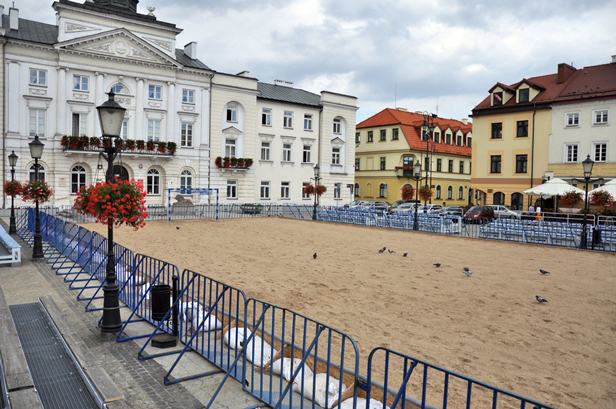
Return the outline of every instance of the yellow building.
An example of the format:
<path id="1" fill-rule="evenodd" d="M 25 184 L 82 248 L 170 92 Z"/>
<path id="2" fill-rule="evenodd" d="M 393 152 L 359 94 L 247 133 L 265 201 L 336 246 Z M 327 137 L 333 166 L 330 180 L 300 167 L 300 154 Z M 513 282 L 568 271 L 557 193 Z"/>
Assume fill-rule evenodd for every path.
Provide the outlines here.
<path id="1" fill-rule="evenodd" d="M 614 163 L 616 159 L 616 133 L 610 127 L 609 116 L 616 101 L 616 64 L 614 63 L 577 69 L 567 64 L 559 64 L 557 73 L 522 80 L 512 85 L 498 83 L 489 90 L 490 95 L 473 109 L 473 154 L 472 186 L 479 192 L 482 204 L 505 204 L 516 210 L 526 210 L 531 203 L 535 204 L 539 197 L 525 196 L 524 191 L 554 177 L 562 178 L 574 185 L 583 177 L 582 162 L 588 155 L 596 162 L 593 175 L 606 177 L 606 181 L 616 176 Z M 551 201 L 544 204 L 544 208 L 554 208 L 555 204 Z"/>
<path id="2" fill-rule="evenodd" d="M 472 125 L 466 121 L 439 118 L 433 115 L 411 112 L 400 108 L 396 109 L 388 108 L 356 125 L 355 185 L 354 192 L 356 200 L 380 200 L 392 203 L 401 198 L 401 188 L 408 183 L 414 188 L 429 184 L 433 193 L 430 203 L 441 204 L 445 206 L 456 205 L 463 206 L 474 203 L 474 195 L 470 186 L 471 164 Z M 412 167 L 418 160 L 422 165 L 422 181 L 414 180 Z M 422 131 L 423 123 L 434 128 L 426 133 Z"/>

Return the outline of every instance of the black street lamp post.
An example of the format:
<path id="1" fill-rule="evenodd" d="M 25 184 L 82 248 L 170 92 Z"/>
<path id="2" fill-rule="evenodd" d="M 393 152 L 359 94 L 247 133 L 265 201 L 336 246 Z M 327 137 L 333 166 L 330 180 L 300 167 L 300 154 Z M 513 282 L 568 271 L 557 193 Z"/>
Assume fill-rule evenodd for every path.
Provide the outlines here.
<path id="1" fill-rule="evenodd" d="M 418 199 L 418 195 L 419 189 L 418 187 L 419 181 L 425 179 L 421 177 L 421 170 L 422 166 L 419 160 L 417 160 L 417 161 L 413 167 L 413 173 L 414 171 L 413 179 L 415 179 L 416 183 L 416 199 Z M 419 202 L 415 204 L 414 225 L 413 230 L 417 231 L 418 229 L 418 210 Z"/>
<path id="2" fill-rule="evenodd" d="M 314 168 L 314 178 L 309 178 L 314 181 L 314 197 L 313 216 L 313 220 L 317 220 L 317 201 L 318 197 L 317 192 L 317 187 L 320 179 L 320 169 L 318 164 L 316 164 Z"/>
<path id="3" fill-rule="evenodd" d="M 426 174 L 425 178 L 427 181 L 430 180 L 430 190 L 431 188 L 431 179 L 428 178 L 429 172 L 432 173 L 432 166 L 430 156 L 429 145 L 431 137 L 435 128 L 434 119 L 438 116 L 435 114 L 429 113 L 427 111 L 423 112 L 424 121 L 421 127 L 422 133 L 426 141 Z M 428 204 L 426 199 L 424 204 Z M 431 196 L 430 198 L 430 204 L 431 202 Z"/>
<path id="4" fill-rule="evenodd" d="M 11 196 L 11 212 L 10 219 L 9 234 L 17 234 L 16 228 L 16 224 L 14 208 L 14 196 Z M 12 153 L 8 156 L 9 160 L 9 163 L 11 167 L 11 180 L 14 181 L 15 179 L 15 167 L 17 163 L 18 157 L 13 150 Z"/>
<path id="5" fill-rule="evenodd" d="M 39 205 L 38 196 L 35 200 L 35 230 L 33 246 L 33 253 L 32 258 L 35 260 L 44 258 L 44 255 L 42 245 L 42 238 L 40 226 Z M 39 177 L 39 168 L 38 161 L 42 156 L 44 145 L 39 139 L 38 135 L 35 133 L 35 138 L 29 145 L 31 156 L 35 161 L 35 181 L 38 181 Z"/>
<path id="6" fill-rule="evenodd" d="M 104 298 L 103 315 L 100 327 L 102 333 L 115 333 L 119 332 L 122 326 L 119 303 L 119 288 L 116 281 L 115 260 L 113 234 L 113 218 L 109 215 L 108 224 L 108 247 L 107 262 L 105 284 L 103 287 Z M 108 170 L 107 168 L 106 181 L 109 183 L 113 182 L 113 162 L 120 148 L 117 148 L 115 142 L 112 138 L 119 138 L 124 117 L 125 109 L 114 100 L 115 93 L 111 92 L 108 93 L 109 98 L 101 105 L 97 107 L 100 123 L 103 138 L 111 138 L 111 143 L 104 147 L 104 152 L 102 156 L 107 160 Z"/>
<path id="7" fill-rule="evenodd" d="M 584 213 L 582 235 L 580 242 L 580 249 L 587 249 L 587 215 L 589 211 L 588 191 L 588 187 L 592 173 L 592 169 L 595 162 L 591 159 L 589 154 L 586 159 L 582 162 L 583 166 L 585 186 L 585 198 Z"/>

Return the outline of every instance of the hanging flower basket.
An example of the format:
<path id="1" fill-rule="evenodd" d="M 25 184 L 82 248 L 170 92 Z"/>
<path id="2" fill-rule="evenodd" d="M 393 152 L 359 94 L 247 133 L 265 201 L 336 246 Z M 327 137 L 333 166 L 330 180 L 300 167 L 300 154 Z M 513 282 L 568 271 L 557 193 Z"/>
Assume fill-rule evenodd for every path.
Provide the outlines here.
<path id="1" fill-rule="evenodd" d="M 129 151 L 134 151 L 136 145 L 134 140 L 126 140 L 126 149 Z"/>
<path id="2" fill-rule="evenodd" d="M 160 153 L 165 153 L 166 151 L 166 142 L 158 142 L 157 147 L 157 151 Z"/>
<path id="3" fill-rule="evenodd" d="M 147 151 L 154 151 L 155 147 L 155 142 L 150 140 L 151 141 L 147 141 L 146 146 Z"/>
<path id="4" fill-rule="evenodd" d="M 17 196 L 21 195 L 22 191 L 22 185 L 19 181 L 13 180 L 11 181 L 6 181 L 4 184 L 4 190 L 6 194 L 6 195 L 14 197 Z"/>
<path id="5" fill-rule="evenodd" d="M 304 192 L 308 195 L 310 195 L 315 194 L 320 197 L 321 196 L 327 191 L 326 187 L 323 185 L 316 185 L 316 189 L 312 184 L 309 184 L 304 187 Z"/>
<path id="6" fill-rule="evenodd" d="M 579 192 L 574 191 L 570 191 L 561 195 L 561 203 L 565 206 L 571 207 L 571 208 L 582 201 L 582 194 Z"/>
<path id="7" fill-rule="evenodd" d="M 419 192 L 419 196 L 421 199 L 422 200 L 426 201 L 430 199 L 431 199 L 433 193 L 431 189 L 428 185 L 423 185 L 425 186 L 420 187 Z"/>
<path id="8" fill-rule="evenodd" d="M 99 137 L 91 137 L 90 140 L 90 145 L 93 147 L 99 147 L 101 142 Z"/>
<path id="9" fill-rule="evenodd" d="M 401 198 L 406 201 L 410 200 L 414 197 L 415 189 L 409 184 L 407 184 L 401 187 Z"/>
<path id="10" fill-rule="evenodd" d="M 176 152 L 177 148 L 177 144 L 174 142 L 168 142 L 167 144 L 167 148 L 169 152 L 169 153 L 174 154 Z"/>
<path id="11" fill-rule="evenodd" d="M 125 224 L 130 226 L 137 230 L 141 227 L 145 227 L 145 220 L 148 215 L 145 205 L 145 200 L 146 194 L 141 186 L 136 183 L 135 180 L 127 181 L 117 180 L 114 182 L 102 182 L 82 188 L 75 200 L 74 207 L 79 214 L 95 216 L 97 222 L 108 225 L 110 220 L 117 227 Z"/>
<path id="12" fill-rule="evenodd" d="M 145 141 L 143 140 L 137 140 L 136 143 L 137 149 L 140 150 L 144 150 L 145 148 Z"/>
<path id="13" fill-rule="evenodd" d="M 22 199 L 27 202 L 33 202 L 44 203 L 49 201 L 54 192 L 45 181 L 30 181 L 22 185 Z"/>
<path id="14" fill-rule="evenodd" d="M 604 208 L 604 211 L 609 207 L 614 204 L 614 197 L 610 193 L 605 190 L 597 190 L 599 191 L 592 192 L 589 197 L 590 203 Z"/>

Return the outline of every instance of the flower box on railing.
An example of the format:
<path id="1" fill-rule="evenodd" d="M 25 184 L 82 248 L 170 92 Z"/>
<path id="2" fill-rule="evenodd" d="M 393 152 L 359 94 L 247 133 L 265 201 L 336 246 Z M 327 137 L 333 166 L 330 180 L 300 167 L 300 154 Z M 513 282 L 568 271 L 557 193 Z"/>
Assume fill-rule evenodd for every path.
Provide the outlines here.
<path id="1" fill-rule="evenodd" d="M 112 143 L 126 153 L 137 154 L 160 155 L 170 156 L 174 155 L 177 149 L 177 144 L 173 142 L 161 142 L 137 140 L 125 140 L 117 139 L 113 141 L 109 138 L 105 138 L 78 136 L 63 136 L 61 140 L 61 145 L 64 151 L 90 151 L 99 152 L 101 148 L 111 146 Z"/>
<path id="2" fill-rule="evenodd" d="M 215 160 L 215 165 L 220 169 L 235 169 L 233 170 L 242 169 L 247 169 L 251 167 L 253 163 L 253 159 L 249 158 L 223 157 L 218 156 Z"/>

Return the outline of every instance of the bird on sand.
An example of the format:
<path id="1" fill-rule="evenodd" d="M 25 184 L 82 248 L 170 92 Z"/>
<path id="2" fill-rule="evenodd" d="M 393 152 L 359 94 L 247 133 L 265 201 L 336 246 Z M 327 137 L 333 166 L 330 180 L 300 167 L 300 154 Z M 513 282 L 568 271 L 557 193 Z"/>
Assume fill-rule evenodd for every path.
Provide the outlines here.
<path id="1" fill-rule="evenodd" d="M 473 273 L 473 272 L 469 270 L 470 271 L 464 271 L 464 275 L 465 273 L 467 277 L 470 277 Z"/>
<path id="2" fill-rule="evenodd" d="M 434 263 L 433 265 L 438 268 L 441 266 L 441 263 Z"/>
<path id="3" fill-rule="evenodd" d="M 317 254 L 316 251 L 313 255 L 313 259 L 316 259 L 317 258 Z"/>
<path id="4" fill-rule="evenodd" d="M 388 249 L 388 251 L 390 254 L 395 253 L 395 251 L 390 249 Z"/>
<path id="5" fill-rule="evenodd" d="M 539 270 L 542 275 L 550 274 L 550 272 L 542 269 Z"/>
<path id="6" fill-rule="evenodd" d="M 537 295 L 536 298 L 539 303 L 547 303 L 548 301 L 548 300 L 542 297 Z"/>
<path id="7" fill-rule="evenodd" d="M 465 272 L 469 272 L 471 270 L 467 267 L 465 267 L 463 268 Z"/>
<path id="8" fill-rule="evenodd" d="M 176 226 L 176 229 L 179 230 L 181 228 L 178 226 Z"/>
<path id="9" fill-rule="evenodd" d="M 378 253 L 383 253 L 386 249 L 386 247 L 384 247 L 378 251 L 380 252 Z"/>
<path id="10" fill-rule="evenodd" d="M 406 251 L 403 255 L 403 257 L 407 257 L 408 253 Z"/>

